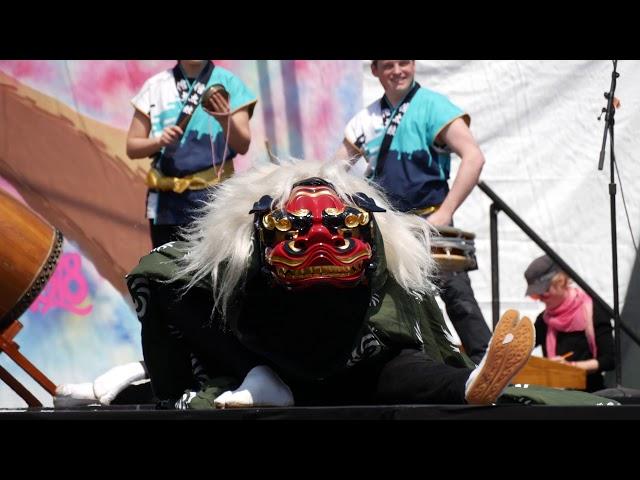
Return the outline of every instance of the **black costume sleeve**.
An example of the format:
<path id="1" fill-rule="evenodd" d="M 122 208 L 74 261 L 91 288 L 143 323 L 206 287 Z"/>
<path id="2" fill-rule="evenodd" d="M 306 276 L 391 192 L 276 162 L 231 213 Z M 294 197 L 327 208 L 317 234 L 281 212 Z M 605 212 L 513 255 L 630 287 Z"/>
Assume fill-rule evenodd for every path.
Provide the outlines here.
<path id="1" fill-rule="evenodd" d="M 543 346 L 544 354 L 546 357 L 546 350 L 545 343 L 547 328 L 543 318 L 544 311 L 537 316 L 534 324 L 536 333 L 535 344 L 536 346 L 541 345 Z"/>
<path id="2" fill-rule="evenodd" d="M 611 322 L 608 314 L 601 306 L 594 302 L 594 327 L 597 349 L 597 359 L 599 363 L 599 372 L 613 370 L 615 365 L 614 345 Z"/>

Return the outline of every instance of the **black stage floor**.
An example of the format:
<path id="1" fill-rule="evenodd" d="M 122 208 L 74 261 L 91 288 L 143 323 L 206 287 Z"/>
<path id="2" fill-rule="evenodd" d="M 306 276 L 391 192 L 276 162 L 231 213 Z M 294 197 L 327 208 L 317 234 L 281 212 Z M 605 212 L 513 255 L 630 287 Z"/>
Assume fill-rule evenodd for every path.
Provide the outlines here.
<path id="1" fill-rule="evenodd" d="M 583 406 L 569 407 L 565 406 L 513 405 L 478 406 L 458 405 L 405 405 L 263 408 L 232 409 L 220 410 L 158 410 L 152 405 L 127 405 L 104 407 L 85 407 L 69 409 L 37 408 L 11 409 L 0 409 L 0 421 L 25 420 L 49 421 L 64 420 L 213 420 L 266 420 L 311 421 L 341 420 L 354 421 L 365 420 L 419 420 L 432 421 L 485 420 L 497 421 L 504 420 L 532 421 L 547 420 L 576 420 L 635 421 L 640 420 L 640 405 L 596 406 Z"/>

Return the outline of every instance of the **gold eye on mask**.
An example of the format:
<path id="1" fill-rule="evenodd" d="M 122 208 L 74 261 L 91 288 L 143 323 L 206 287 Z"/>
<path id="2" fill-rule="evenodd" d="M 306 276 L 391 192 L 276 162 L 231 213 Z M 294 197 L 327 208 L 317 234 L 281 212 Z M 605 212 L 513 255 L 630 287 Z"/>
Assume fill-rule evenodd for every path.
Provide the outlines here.
<path id="1" fill-rule="evenodd" d="M 363 211 L 358 215 L 359 223 L 362 226 L 366 225 L 369 221 L 370 217 L 369 218 L 369 213 Z"/>
<path id="2" fill-rule="evenodd" d="M 285 232 L 291 229 L 292 225 L 291 221 L 286 217 L 284 217 L 274 222 L 276 223 L 275 224 L 275 228 L 280 231 Z"/>
<path id="3" fill-rule="evenodd" d="M 344 221 L 346 226 L 349 228 L 354 228 L 359 225 L 360 219 L 359 221 L 359 216 L 352 213 L 351 213 L 346 216 Z"/>
<path id="4" fill-rule="evenodd" d="M 328 215 L 332 216 L 336 216 L 343 212 L 341 211 L 343 210 L 338 210 L 337 208 L 329 207 L 324 209 L 324 212 Z"/>
<path id="5" fill-rule="evenodd" d="M 273 230 L 275 227 L 275 222 L 271 214 L 270 213 L 265 215 L 262 218 L 262 222 L 264 227 L 269 230 Z"/>
<path id="6" fill-rule="evenodd" d="M 291 214 L 297 217 L 302 217 L 306 216 L 309 212 L 309 211 L 310 210 L 302 208 L 304 209 L 300 209 L 293 212 L 290 212 Z"/>

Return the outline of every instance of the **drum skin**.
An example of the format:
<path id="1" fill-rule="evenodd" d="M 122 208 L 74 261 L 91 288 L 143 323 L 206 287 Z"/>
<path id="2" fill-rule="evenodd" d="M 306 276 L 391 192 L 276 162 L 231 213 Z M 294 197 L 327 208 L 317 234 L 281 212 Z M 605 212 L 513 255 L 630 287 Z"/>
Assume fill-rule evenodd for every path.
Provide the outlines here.
<path id="1" fill-rule="evenodd" d="M 230 97 L 228 92 L 223 85 L 219 84 L 214 84 L 206 89 L 203 94 L 201 98 L 201 103 L 206 106 L 207 106 L 210 100 L 212 94 L 219 91 L 225 98 L 228 102 Z"/>
<path id="2" fill-rule="evenodd" d="M 431 244 L 431 254 L 436 263 L 441 271 L 458 272 L 468 271 L 477 269 L 477 262 L 475 256 L 474 233 L 464 231 L 454 227 L 449 227 L 441 226 L 436 228 L 439 234 L 432 237 Z"/>
<path id="3" fill-rule="evenodd" d="M 22 315 L 43 289 L 53 272 L 61 252 L 63 236 L 60 232 L 32 210 L 0 189 L 0 332 Z"/>

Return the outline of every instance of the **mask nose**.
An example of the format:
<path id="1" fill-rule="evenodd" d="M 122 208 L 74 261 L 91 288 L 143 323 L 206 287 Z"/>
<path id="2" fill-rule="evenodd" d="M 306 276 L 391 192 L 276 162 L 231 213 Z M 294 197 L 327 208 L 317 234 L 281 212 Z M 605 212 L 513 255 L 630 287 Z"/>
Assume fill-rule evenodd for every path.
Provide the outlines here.
<path id="1" fill-rule="evenodd" d="M 310 229 L 308 233 L 307 238 L 309 243 L 330 243 L 332 240 L 332 235 L 328 229 L 324 225 L 320 224 L 314 224 Z"/>

